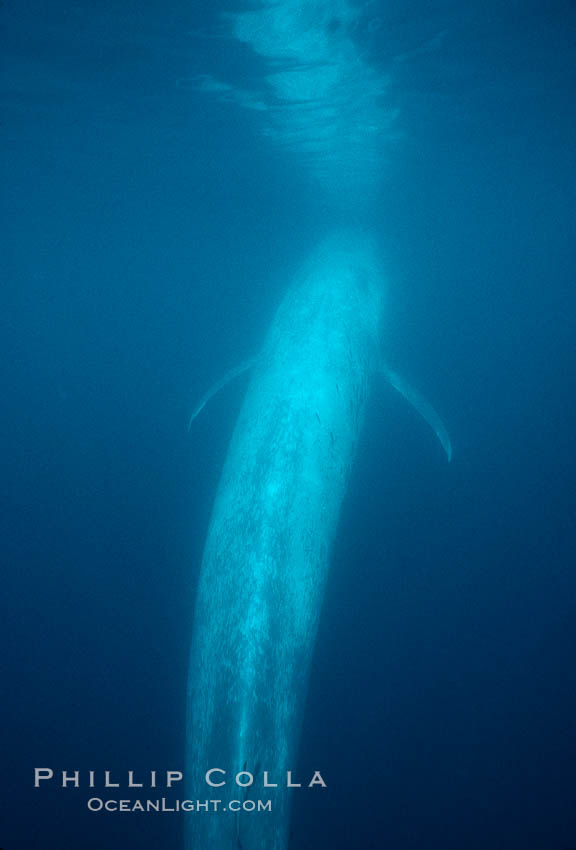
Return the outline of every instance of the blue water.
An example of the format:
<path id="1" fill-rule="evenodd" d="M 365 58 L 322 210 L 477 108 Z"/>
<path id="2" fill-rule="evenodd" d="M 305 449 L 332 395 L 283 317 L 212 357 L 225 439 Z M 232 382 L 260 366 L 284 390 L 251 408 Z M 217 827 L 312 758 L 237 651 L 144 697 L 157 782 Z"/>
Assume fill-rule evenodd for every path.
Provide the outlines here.
<path id="1" fill-rule="evenodd" d="M 386 359 L 432 401 L 449 427 L 455 451 L 451 466 L 418 416 L 384 383 L 373 395 L 336 546 L 313 667 L 300 770 L 321 769 L 330 788 L 295 796 L 292 850 L 562 850 L 576 846 L 576 749 L 574 447 L 576 178 L 574 45 L 576 10 L 573 2 L 417 2 L 370 4 L 359 39 L 374 65 L 390 77 L 389 98 L 399 116 L 382 152 L 383 179 L 372 221 L 389 269 Z M 188 414 L 210 383 L 255 352 L 294 270 L 314 243 L 320 212 L 302 172 L 261 134 L 258 115 L 195 90 L 199 73 L 223 73 L 241 86 L 256 73 L 242 50 L 210 35 L 219 24 L 210 3 L 5 0 L 0 10 L 3 31 L 2 240 L 3 655 L 0 847 L 9 848 L 179 848 L 182 824 L 177 814 L 89 814 L 86 789 L 33 788 L 33 769 L 138 771 L 183 769 L 186 668 L 194 592 L 214 492 L 246 379 L 216 397 L 187 435 Z"/>

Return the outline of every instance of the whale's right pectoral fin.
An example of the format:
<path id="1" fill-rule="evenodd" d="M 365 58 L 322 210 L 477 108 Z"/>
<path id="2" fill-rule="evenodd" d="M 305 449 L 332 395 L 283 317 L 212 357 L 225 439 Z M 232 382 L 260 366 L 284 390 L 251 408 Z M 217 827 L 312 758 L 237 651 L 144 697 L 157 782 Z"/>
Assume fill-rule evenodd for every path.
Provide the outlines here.
<path id="1" fill-rule="evenodd" d="M 407 383 L 399 374 L 384 366 L 383 372 L 386 379 L 415 409 L 429 425 L 436 435 L 446 455 L 448 462 L 450 462 L 452 457 L 452 447 L 450 437 L 444 424 L 438 414 L 429 402 L 426 401 L 420 393 Z"/>
<path id="2" fill-rule="evenodd" d="M 203 395 L 191 414 L 188 424 L 188 430 L 190 430 L 192 423 L 215 394 L 235 378 L 247 371 L 251 369 L 259 357 L 253 357 L 243 362 L 238 366 L 230 370 Z"/>

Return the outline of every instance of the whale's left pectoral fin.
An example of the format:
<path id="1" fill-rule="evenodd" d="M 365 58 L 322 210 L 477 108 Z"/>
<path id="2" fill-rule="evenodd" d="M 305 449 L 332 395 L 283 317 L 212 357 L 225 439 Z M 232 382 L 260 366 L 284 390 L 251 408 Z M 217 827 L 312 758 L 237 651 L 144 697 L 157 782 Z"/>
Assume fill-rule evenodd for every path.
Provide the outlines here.
<path id="1" fill-rule="evenodd" d="M 415 409 L 429 425 L 436 435 L 446 455 L 448 462 L 450 462 L 452 457 L 452 446 L 450 438 L 445 426 L 437 412 L 432 406 L 420 393 L 411 386 L 397 373 L 387 367 L 383 367 L 382 371 L 386 379 Z"/>
<path id="2" fill-rule="evenodd" d="M 222 378 L 209 388 L 207 392 L 203 395 L 191 413 L 188 424 L 189 431 L 193 422 L 207 404 L 217 392 L 229 383 L 235 378 L 247 371 L 251 369 L 258 359 L 258 357 L 253 357 L 243 362 L 226 373 Z"/>

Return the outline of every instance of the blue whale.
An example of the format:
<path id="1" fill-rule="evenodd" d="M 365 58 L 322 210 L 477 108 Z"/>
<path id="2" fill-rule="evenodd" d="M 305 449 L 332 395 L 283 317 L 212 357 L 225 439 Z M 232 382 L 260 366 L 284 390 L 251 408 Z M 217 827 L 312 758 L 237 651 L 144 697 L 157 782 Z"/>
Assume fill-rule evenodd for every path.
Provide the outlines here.
<path id="1" fill-rule="evenodd" d="M 213 510 L 200 573 L 190 659 L 187 716 L 187 776 L 189 795 L 197 799 L 220 799 L 219 811 L 193 812 L 186 816 L 186 845 L 189 850 L 286 850 L 292 790 L 285 787 L 286 772 L 295 770 L 310 665 L 337 524 L 363 422 L 367 397 L 377 375 L 381 373 L 381 320 L 384 301 L 384 278 L 375 244 L 363 231 L 343 230 L 328 235 L 305 264 L 280 305 L 261 352 L 253 362 L 251 379 L 228 451 Z M 238 787 L 232 779 L 237 772 L 256 775 L 257 782 L 266 771 L 279 788 Z M 271 811 L 232 811 L 234 799 L 242 807 L 247 799 L 270 799 Z M 214 768 L 226 771 L 227 784 L 214 789 L 206 785 L 205 772 Z M 441 438 L 448 440 L 439 421 L 431 423 Z M 315 788 L 305 794 L 323 793 Z"/>

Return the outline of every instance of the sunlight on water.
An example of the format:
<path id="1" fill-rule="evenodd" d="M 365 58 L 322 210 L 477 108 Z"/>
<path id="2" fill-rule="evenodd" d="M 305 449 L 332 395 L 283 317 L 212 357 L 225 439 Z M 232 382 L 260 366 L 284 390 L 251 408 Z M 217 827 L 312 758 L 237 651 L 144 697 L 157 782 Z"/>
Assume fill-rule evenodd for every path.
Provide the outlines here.
<path id="1" fill-rule="evenodd" d="M 283 0 L 283 2 L 263 2 L 259 8 L 225 16 L 229 35 L 266 61 L 258 91 L 249 91 L 226 85 L 210 77 L 204 77 L 200 85 L 201 90 L 234 98 L 240 106 L 265 112 L 266 116 L 262 130 L 278 145 L 295 153 L 326 192 L 335 198 L 346 194 L 348 204 L 372 194 L 380 184 L 384 169 L 382 154 L 395 114 L 391 105 L 386 103 L 387 78 L 369 64 L 362 49 L 359 32 L 360 8 L 342 0 Z"/>

